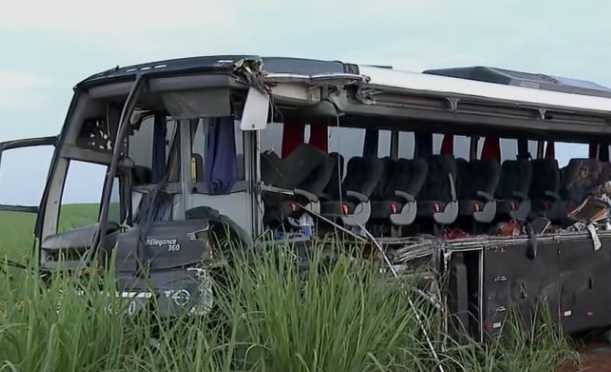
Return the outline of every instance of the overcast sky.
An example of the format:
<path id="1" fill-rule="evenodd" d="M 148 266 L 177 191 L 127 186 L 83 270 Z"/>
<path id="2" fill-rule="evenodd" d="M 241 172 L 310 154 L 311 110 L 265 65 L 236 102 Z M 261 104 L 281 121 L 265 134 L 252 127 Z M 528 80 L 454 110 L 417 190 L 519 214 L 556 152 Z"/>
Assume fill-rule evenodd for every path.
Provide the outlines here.
<path id="1" fill-rule="evenodd" d="M 608 18 L 611 13 L 611 2 L 600 0 L 577 1 L 547 0 L 530 1 L 452 0 L 441 1 L 427 0 L 330 1 L 312 0 L 297 5 L 289 1 L 184 0 L 162 1 L 107 0 L 95 4 L 80 0 L 18 0 L 1 9 L 0 21 L 0 140 L 57 134 L 63 123 L 74 85 L 88 75 L 116 66 L 161 59 L 212 54 L 253 54 L 335 59 L 358 63 L 389 64 L 397 68 L 419 71 L 428 68 L 473 65 L 487 65 L 582 78 L 611 86 L 611 24 Z M 50 151 L 23 151 L 3 154 L 0 172 L 0 202 L 38 203 L 48 166 Z M 82 167 L 73 169 L 69 177 L 70 202 L 97 201 L 103 173 Z"/>

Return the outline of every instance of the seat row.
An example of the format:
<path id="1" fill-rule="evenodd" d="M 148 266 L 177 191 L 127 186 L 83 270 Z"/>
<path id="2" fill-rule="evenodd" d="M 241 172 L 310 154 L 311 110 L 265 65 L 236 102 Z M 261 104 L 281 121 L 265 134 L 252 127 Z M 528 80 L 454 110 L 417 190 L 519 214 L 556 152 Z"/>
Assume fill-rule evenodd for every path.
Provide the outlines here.
<path id="1" fill-rule="evenodd" d="M 294 194 L 273 200 L 265 199 L 266 221 L 282 223 L 295 220 L 303 212 L 296 204 L 306 205 L 306 209 L 349 226 L 372 224 L 389 224 L 393 226 L 408 226 L 419 220 L 428 221 L 439 227 L 453 224 L 459 220 L 469 220 L 476 224 L 488 224 L 498 220 L 515 219 L 523 221 L 534 215 L 544 215 L 556 222 L 563 222 L 569 209 L 579 203 L 592 188 L 611 178 L 608 164 L 591 159 L 572 159 L 565 168 L 559 169 L 557 161 L 552 159 L 506 160 L 500 165 L 492 159 L 469 161 L 444 154 L 415 159 L 398 159 L 371 157 L 353 157 L 347 163 L 344 178 L 344 159 L 339 153 L 323 154 L 304 148 L 291 159 L 275 159 L 269 154 L 265 155 L 261 165 L 268 164 L 268 174 L 275 174 L 274 179 L 283 179 L 283 186 L 294 190 Z M 277 175 L 283 172 L 282 166 L 285 173 L 290 171 L 298 179 L 293 182 Z"/>

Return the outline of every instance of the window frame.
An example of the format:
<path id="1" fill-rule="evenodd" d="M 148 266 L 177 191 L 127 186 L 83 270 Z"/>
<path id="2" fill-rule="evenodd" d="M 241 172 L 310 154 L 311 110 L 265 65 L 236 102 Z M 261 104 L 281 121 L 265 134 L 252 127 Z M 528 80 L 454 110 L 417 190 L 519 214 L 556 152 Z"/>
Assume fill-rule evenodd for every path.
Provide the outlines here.
<path id="1" fill-rule="evenodd" d="M 236 150 L 236 154 L 238 163 L 238 177 L 235 183 L 231 189 L 229 194 L 241 192 L 248 191 L 248 186 L 246 166 L 246 150 L 244 145 L 247 140 L 245 133 L 240 129 L 240 121 L 234 118 L 233 122 L 234 128 L 234 138 Z M 209 133 L 209 118 L 198 118 L 191 121 L 190 136 L 190 150 L 191 156 L 189 163 L 195 154 L 200 155 L 205 165 L 206 140 Z M 191 193 L 209 195 L 209 189 L 208 182 L 204 179 L 193 182 L 190 174 L 189 183 Z M 195 141 L 198 135 L 202 135 L 203 144 L 202 149 L 195 149 Z M 174 190 L 180 190 L 180 184 L 176 185 L 172 185 Z"/>
<path id="2" fill-rule="evenodd" d="M 99 223 L 99 218 L 102 206 L 103 192 L 102 194 L 103 185 L 105 181 L 105 176 L 109 169 L 109 165 L 101 164 L 78 159 L 64 159 L 67 161 L 65 174 L 61 191 L 58 208 L 56 223 L 57 229 L 57 233 L 67 232 L 81 227 Z M 64 198 L 66 195 L 67 190 L 66 186 L 71 178 L 70 173 L 71 166 L 75 164 L 84 164 L 104 167 L 104 171 L 101 178 L 101 185 L 99 198 L 96 202 L 86 203 L 74 203 L 77 204 L 97 204 L 97 218 L 89 224 L 76 226 L 69 229 L 63 229 L 61 224 L 63 207 L 68 204 L 73 204 L 71 203 L 64 203 Z M 119 215 L 114 217 L 118 217 L 117 221 L 114 220 L 117 218 L 109 218 L 109 220 L 122 224 L 126 218 L 130 224 L 131 222 L 130 217 L 125 214 L 129 212 L 125 208 L 125 196 L 123 192 L 123 188 L 125 183 L 125 176 L 121 175 L 117 175 L 111 193 L 111 202 L 118 195 L 118 199 L 117 203 L 119 207 Z"/>

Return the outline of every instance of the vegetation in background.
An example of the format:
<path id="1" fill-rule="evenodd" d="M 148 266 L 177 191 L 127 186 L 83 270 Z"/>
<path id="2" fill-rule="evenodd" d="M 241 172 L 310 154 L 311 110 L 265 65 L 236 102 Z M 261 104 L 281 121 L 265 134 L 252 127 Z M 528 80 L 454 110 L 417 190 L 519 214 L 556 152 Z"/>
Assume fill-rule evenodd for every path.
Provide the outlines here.
<path id="1" fill-rule="evenodd" d="M 422 328 L 440 341 L 441 323 L 421 297 L 414 296 L 415 307 L 410 307 L 402 283 L 385 280 L 373 269 L 343 255 L 331 269 L 315 254 L 308 272 L 299 271 L 284 247 L 269 247 L 267 254 L 249 258 L 249 265 L 240 262 L 228 273 L 231 284 L 217 289 L 217 310 L 210 316 L 164 324 L 153 313 L 134 320 L 108 311 L 109 299 L 94 290 L 87 291 L 86 299 L 78 297 L 73 283 L 66 280 L 55 282 L 49 290 L 43 290 L 37 276 L 21 274 L 19 281 L 11 280 L 17 269 L 6 269 L 6 273 L 0 273 L 0 371 L 97 371 L 240 371 L 297 372 L 438 371 L 440 366 L 425 341 Z M 443 371 L 555 371 L 559 365 L 574 358 L 566 343 L 544 321 L 533 330 L 522 328 L 517 322 L 505 324 L 510 329 L 508 341 L 464 345 L 450 344 L 442 351 L 439 342 L 434 340 Z M 14 213 L 0 214 L 0 256 L 18 259 L 31 255 L 32 218 Z M 60 223 L 72 226 L 81 226 L 94 220 L 98 210 L 90 206 L 70 206 L 75 213 Z M 424 325 L 417 322 L 417 312 L 425 319 Z M 97 277 L 83 287 L 94 288 Z M 113 308 L 124 304 L 113 298 Z M 113 280 L 111 273 L 104 279 L 109 283 Z"/>

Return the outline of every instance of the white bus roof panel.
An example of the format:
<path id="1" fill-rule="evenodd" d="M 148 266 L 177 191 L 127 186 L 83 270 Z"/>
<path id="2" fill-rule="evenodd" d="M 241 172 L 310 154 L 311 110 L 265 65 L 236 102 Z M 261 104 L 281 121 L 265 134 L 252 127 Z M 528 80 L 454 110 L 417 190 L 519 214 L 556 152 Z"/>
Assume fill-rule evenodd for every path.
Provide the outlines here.
<path id="1" fill-rule="evenodd" d="M 611 89 L 589 81 L 553 76 L 540 73 L 535 73 L 511 70 L 494 67 L 480 66 L 475 66 L 471 67 L 463 67 L 426 70 L 422 73 L 485 82 L 523 87 L 542 90 L 602 97 L 611 98 Z"/>
<path id="2" fill-rule="evenodd" d="M 360 65 L 359 72 L 370 77 L 370 84 L 431 93 L 441 93 L 451 95 L 459 95 L 475 97 L 482 99 L 495 99 L 523 105 L 563 108 L 580 111 L 597 111 L 611 114 L 611 99 L 602 97 L 579 94 L 559 92 L 485 82 L 442 76 Z"/>

